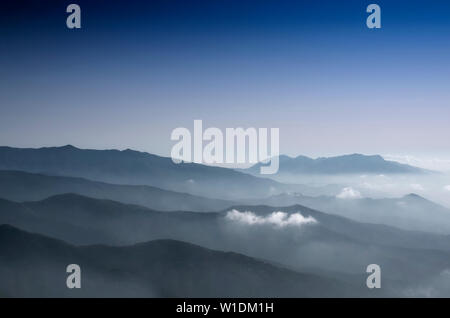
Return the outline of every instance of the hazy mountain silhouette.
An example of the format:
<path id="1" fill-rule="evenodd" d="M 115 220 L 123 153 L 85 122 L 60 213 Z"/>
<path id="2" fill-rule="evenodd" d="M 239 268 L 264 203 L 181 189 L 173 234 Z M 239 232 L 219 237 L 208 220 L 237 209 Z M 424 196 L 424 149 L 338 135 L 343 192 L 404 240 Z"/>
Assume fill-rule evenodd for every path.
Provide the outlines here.
<path id="1" fill-rule="evenodd" d="M 54 239 L 39 235 L 25 232 L 11 226 L 3 225 L 0 229 L 0 273 L 1 289 L 4 293 L 13 297 L 130 297 L 303 297 L 317 297 L 359 295 L 356 288 L 352 290 L 347 284 L 309 274 L 303 274 L 275 266 L 259 260 L 232 252 L 221 252 L 174 240 L 160 240 L 123 247 L 97 246 L 76 247 Z M 81 289 L 68 290 L 65 285 L 66 276 L 65 269 L 68 264 L 79 264 L 82 271 Z"/>
<path id="2" fill-rule="evenodd" d="M 174 164 L 171 158 L 162 157 L 142 152 L 127 150 L 122 151 L 114 150 L 84 150 L 70 146 L 33 149 L 26 149 L 6 147 L 0 147 L 0 170 L 15 170 L 52 175 L 78 177 L 115 184 L 144 185 L 149 185 L 176 191 L 225 199 L 240 197 L 258 197 L 275 193 L 292 188 L 269 179 L 259 178 L 230 169 L 190 163 Z"/>
<path id="3" fill-rule="evenodd" d="M 303 175 L 316 174 L 321 175 L 352 174 L 362 173 L 369 174 L 410 174 L 412 173 L 423 174 L 431 171 L 392 161 L 388 161 L 377 155 L 370 156 L 359 154 L 346 155 L 333 157 L 323 157 L 314 159 L 304 156 L 299 156 L 294 158 L 283 155 L 279 157 L 280 168 L 278 174 L 293 175 Z M 244 171 L 252 174 L 259 173 L 260 166 L 265 164 L 259 163 Z"/>
<path id="4" fill-rule="evenodd" d="M 56 196 L 39 202 L 17 203 L 4 200 L 0 202 L 0 224 L 10 224 L 25 230 L 43 234 L 75 244 L 93 244 L 126 245 L 158 239 L 174 239 L 218 250 L 232 251 L 286 266 L 294 270 L 322 275 L 324 271 L 337 274 L 329 276 L 337 280 L 344 279 L 353 286 L 365 283 L 365 269 L 368 264 L 375 263 L 383 267 L 383 292 L 390 295 L 411 295 L 434 285 L 433 280 L 445 281 L 445 273 L 450 263 L 450 236 L 439 235 L 422 232 L 406 231 L 384 225 L 361 223 L 338 216 L 327 214 L 298 205 L 287 207 L 253 206 L 237 206 L 233 208 L 242 218 L 236 219 L 230 218 L 230 209 L 215 213 L 159 212 L 142 207 L 105 200 L 92 199 L 73 194 Z M 278 226 L 279 218 L 271 213 L 281 211 L 294 219 L 313 218 L 315 222 L 309 224 Z M 435 295 L 449 295 L 443 286 L 435 291 Z M 273 221 L 264 223 L 253 221 L 259 219 Z"/>
<path id="5" fill-rule="evenodd" d="M 235 209 L 239 211 L 250 211 L 263 216 L 278 210 L 289 213 L 301 212 L 303 216 L 311 216 L 319 222 L 318 226 L 312 227 L 314 231 L 320 228 L 359 241 L 370 243 L 380 243 L 403 247 L 414 247 L 450 250 L 450 237 L 422 232 L 403 231 L 399 229 L 382 225 L 355 222 L 346 218 L 321 212 L 299 205 L 294 205 L 285 207 L 255 206 L 235 206 L 220 212 L 162 212 L 148 209 L 140 206 L 125 204 L 109 200 L 101 200 L 74 194 L 64 194 L 51 197 L 42 201 L 18 203 L 6 200 L 0 200 L 0 224 L 10 224 L 34 232 L 55 237 L 76 244 L 128 244 L 161 238 L 170 238 L 184 240 L 186 235 L 194 238 L 207 236 L 208 230 L 219 239 L 222 234 L 222 228 L 227 212 Z"/>
<path id="6" fill-rule="evenodd" d="M 450 210 L 440 205 L 426 199 L 416 194 L 411 194 L 398 198 L 383 198 L 379 199 L 367 198 L 341 199 L 336 197 L 326 196 L 319 196 L 317 197 L 307 196 L 297 193 L 284 193 L 279 195 L 275 195 L 268 198 L 255 200 L 249 200 L 249 204 L 265 204 L 274 206 L 293 205 L 297 204 L 304 205 L 331 214 L 343 216 L 357 221 L 370 223 L 390 225 L 404 229 L 431 232 L 443 234 L 450 234 Z"/>
<path id="7" fill-rule="evenodd" d="M 114 185 L 101 182 L 96 182 L 81 178 L 42 175 L 17 171 L 0 171 L 0 198 L 16 201 L 34 201 L 41 200 L 54 195 L 69 193 L 75 193 L 101 199 L 109 199 L 119 201 L 125 203 L 135 204 L 162 211 L 184 210 L 195 211 L 208 211 L 221 210 L 232 205 L 234 202 L 223 200 L 205 198 L 184 193 L 180 193 L 149 186 Z"/>

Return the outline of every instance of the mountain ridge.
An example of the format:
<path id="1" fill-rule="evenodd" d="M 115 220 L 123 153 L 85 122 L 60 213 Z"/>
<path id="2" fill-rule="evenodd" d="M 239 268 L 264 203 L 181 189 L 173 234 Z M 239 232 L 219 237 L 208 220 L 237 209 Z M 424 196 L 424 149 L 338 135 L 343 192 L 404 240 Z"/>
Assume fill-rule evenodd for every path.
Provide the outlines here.
<path id="1" fill-rule="evenodd" d="M 97 181 L 92 181 L 85 178 L 60 176 L 53 176 L 29 172 L 9 170 L 0 170 L 0 197 L 6 199 L 17 202 L 30 201 L 38 201 L 55 195 L 67 193 L 74 193 L 101 199 L 109 199 L 125 203 L 141 205 L 152 209 L 164 211 L 184 210 L 191 211 L 208 211 L 219 210 L 233 204 L 232 201 L 208 198 L 185 193 L 167 190 L 156 187 L 143 185 L 125 185 L 113 184 Z"/>
<path id="2" fill-rule="evenodd" d="M 186 192 L 190 194 L 225 200 L 238 197 L 244 193 L 249 196 L 256 197 L 269 194 L 290 187 L 269 179 L 257 177 L 231 169 L 210 166 L 193 163 L 182 163 L 176 164 L 169 158 L 132 150 L 107 150 L 81 149 L 68 145 L 61 147 L 29 148 L 17 148 L 5 146 L 0 147 L 0 170 L 13 170 L 57 176 L 78 177 L 107 183 L 127 185 L 147 185 L 179 192 Z"/>
<path id="3" fill-rule="evenodd" d="M 344 283 L 310 274 L 300 273 L 240 254 L 214 250 L 193 244 L 175 240 L 155 240 L 128 246 L 117 247 L 100 245 L 79 247 L 42 235 L 38 235 L 7 225 L 0 225 L 0 271 L 2 287 L 16 297 L 62 297 L 82 297 L 127 296 L 131 292 L 135 297 L 249 297 L 288 296 L 292 297 L 325 296 L 337 295 L 348 292 L 348 286 Z M 65 266 L 71 263 L 80 264 L 83 274 L 82 289 L 71 291 L 59 283 L 58 268 L 64 273 Z M 20 281 L 31 274 L 27 269 L 32 264 L 35 279 L 29 280 L 24 289 Z M 2 265 L 8 266 L 10 276 L 6 276 L 7 271 L 2 270 Z M 48 277 L 48 270 L 54 272 L 53 277 Z M 16 280 L 10 277 L 20 277 L 19 285 Z"/>
<path id="4" fill-rule="evenodd" d="M 309 196 L 294 192 L 274 195 L 264 199 L 254 200 L 248 200 L 246 204 L 262 204 L 274 206 L 298 204 L 333 215 L 342 216 L 363 223 L 391 225 L 400 229 L 427 232 L 441 234 L 450 234 L 450 209 L 427 199 L 415 193 L 411 193 L 397 198 L 371 198 L 365 197 L 348 199 L 325 195 L 317 196 Z"/>
<path id="5" fill-rule="evenodd" d="M 384 292 L 399 294 L 398 288 L 413 288 L 410 277 L 420 277 L 420 283 L 425 284 L 448 267 L 450 260 L 450 236 L 402 230 L 391 226 L 358 222 L 341 216 L 332 215 L 299 205 L 273 207 L 260 205 L 241 205 L 233 207 L 236 211 L 226 209 L 220 212 L 160 212 L 137 206 L 67 194 L 48 199 L 43 202 L 8 203 L 6 208 L 0 200 L 0 224 L 6 223 L 27 231 L 41 234 L 62 240 L 74 245 L 114 245 L 120 247 L 154 240 L 167 239 L 182 241 L 215 250 L 228 251 L 278 263 L 285 267 L 301 272 L 317 267 L 317 273 L 328 272 L 339 272 L 351 282 L 364 287 L 366 266 L 375 260 L 384 270 Z M 278 223 L 284 216 L 284 220 L 315 219 L 314 223 L 282 225 Z M 90 253 L 93 260 L 111 257 L 110 252 L 104 255 L 97 251 Z M 122 254 L 114 262 L 126 262 L 132 255 Z M 405 261 L 412 265 L 404 268 Z M 333 275 L 337 279 L 342 276 Z"/>
<path id="6" fill-rule="evenodd" d="M 319 157 L 315 159 L 306 156 L 300 155 L 296 157 L 292 157 L 284 155 L 279 156 L 280 162 L 280 168 L 278 174 L 318 174 L 353 174 L 362 173 L 377 174 L 382 173 L 389 174 L 418 173 L 416 174 L 432 173 L 436 172 L 424 169 L 393 161 L 385 160 L 381 155 L 366 155 L 355 153 L 351 154 L 329 157 Z M 265 165 L 262 163 L 258 163 L 251 167 L 243 170 L 249 173 L 254 174 L 258 172 L 260 167 Z"/>

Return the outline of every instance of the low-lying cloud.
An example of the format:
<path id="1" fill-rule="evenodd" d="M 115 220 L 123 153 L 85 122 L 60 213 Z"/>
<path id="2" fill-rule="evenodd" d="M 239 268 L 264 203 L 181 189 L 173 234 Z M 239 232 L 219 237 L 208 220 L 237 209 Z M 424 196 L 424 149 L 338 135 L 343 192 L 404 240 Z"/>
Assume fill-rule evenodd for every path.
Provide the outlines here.
<path id="1" fill-rule="evenodd" d="M 248 225 L 265 225 L 263 224 L 273 225 L 278 227 L 295 226 L 300 226 L 304 224 L 308 224 L 317 223 L 317 220 L 310 216 L 305 217 L 301 214 L 297 212 L 297 213 L 288 214 L 287 212 L 277 211 L 273 212 L 268 215 L 264 216 L 260 216 L 250 211 L 241 212 L 234 209 L 227 212 L 226 219 Z"/>
<path id="2" fill-rule="evenodd" d="M 342 190 L 336 197 L 340 199 L 357 199 L 362 198 L 362 196 L 360 192 L 350 187 L 345 187 L 347 188 L 343 188 Z"/>

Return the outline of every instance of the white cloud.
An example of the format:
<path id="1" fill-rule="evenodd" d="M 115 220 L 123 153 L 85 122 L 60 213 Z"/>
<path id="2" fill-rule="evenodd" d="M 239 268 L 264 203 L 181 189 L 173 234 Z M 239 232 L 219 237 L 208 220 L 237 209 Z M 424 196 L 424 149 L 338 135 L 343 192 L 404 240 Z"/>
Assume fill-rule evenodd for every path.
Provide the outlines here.
<path id="1" fill-rule="evenodd" d="M 260 216 L 250 211 L 241 212 L 234 209 L 227 212 L 226 218 L 233 221 L 249 225 L 259 225 L 266 224 L 273 225 L 278 227 L 293 226 L 299 226 L 303 224 L 317 223 L 316 219 L 310 216 L 306 217 L 297 212 L 298 213 L 289 214 L 285 212 L 277 211 L 265 216 Z"/>
<path id="2" fill-rule="evenodd" d="M 444 188 L 444 190 L 449 191 L 450 191 L 450 185 L 446 185 Z"/>
<path id="3" fill-rule="evenodd" d="M 347 188 L 343 188 L 342 190 L 336 197 L 340 199 L 357 199 L 362 198 L 362 196 L 360 192 L 350 187 L 345 187 Z"/>

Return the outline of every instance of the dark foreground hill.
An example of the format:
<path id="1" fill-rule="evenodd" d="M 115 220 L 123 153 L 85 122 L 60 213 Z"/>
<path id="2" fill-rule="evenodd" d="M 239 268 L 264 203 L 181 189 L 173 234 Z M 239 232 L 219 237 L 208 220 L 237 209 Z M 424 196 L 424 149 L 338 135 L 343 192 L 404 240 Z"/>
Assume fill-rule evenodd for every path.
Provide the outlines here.
<path id="1" fill-rule="evenodd" d="M 303 274 L 278 267 L 256 259 L 235 253 L 217 251 L 174 240 L 161 240 L 122 247 L 96 246 L 78 247 L 47 237 L 22 231 L 11 226 L 3 225 L 0 230 L 0 292 L 11 297 L 307 297 L 348 296 L 349 289 L 346 284 L 312 275 Z M 81 289 L 70 290 L 66 286 L 66 267 L 70 264 L 78 264 L 81 268 Z"/>

